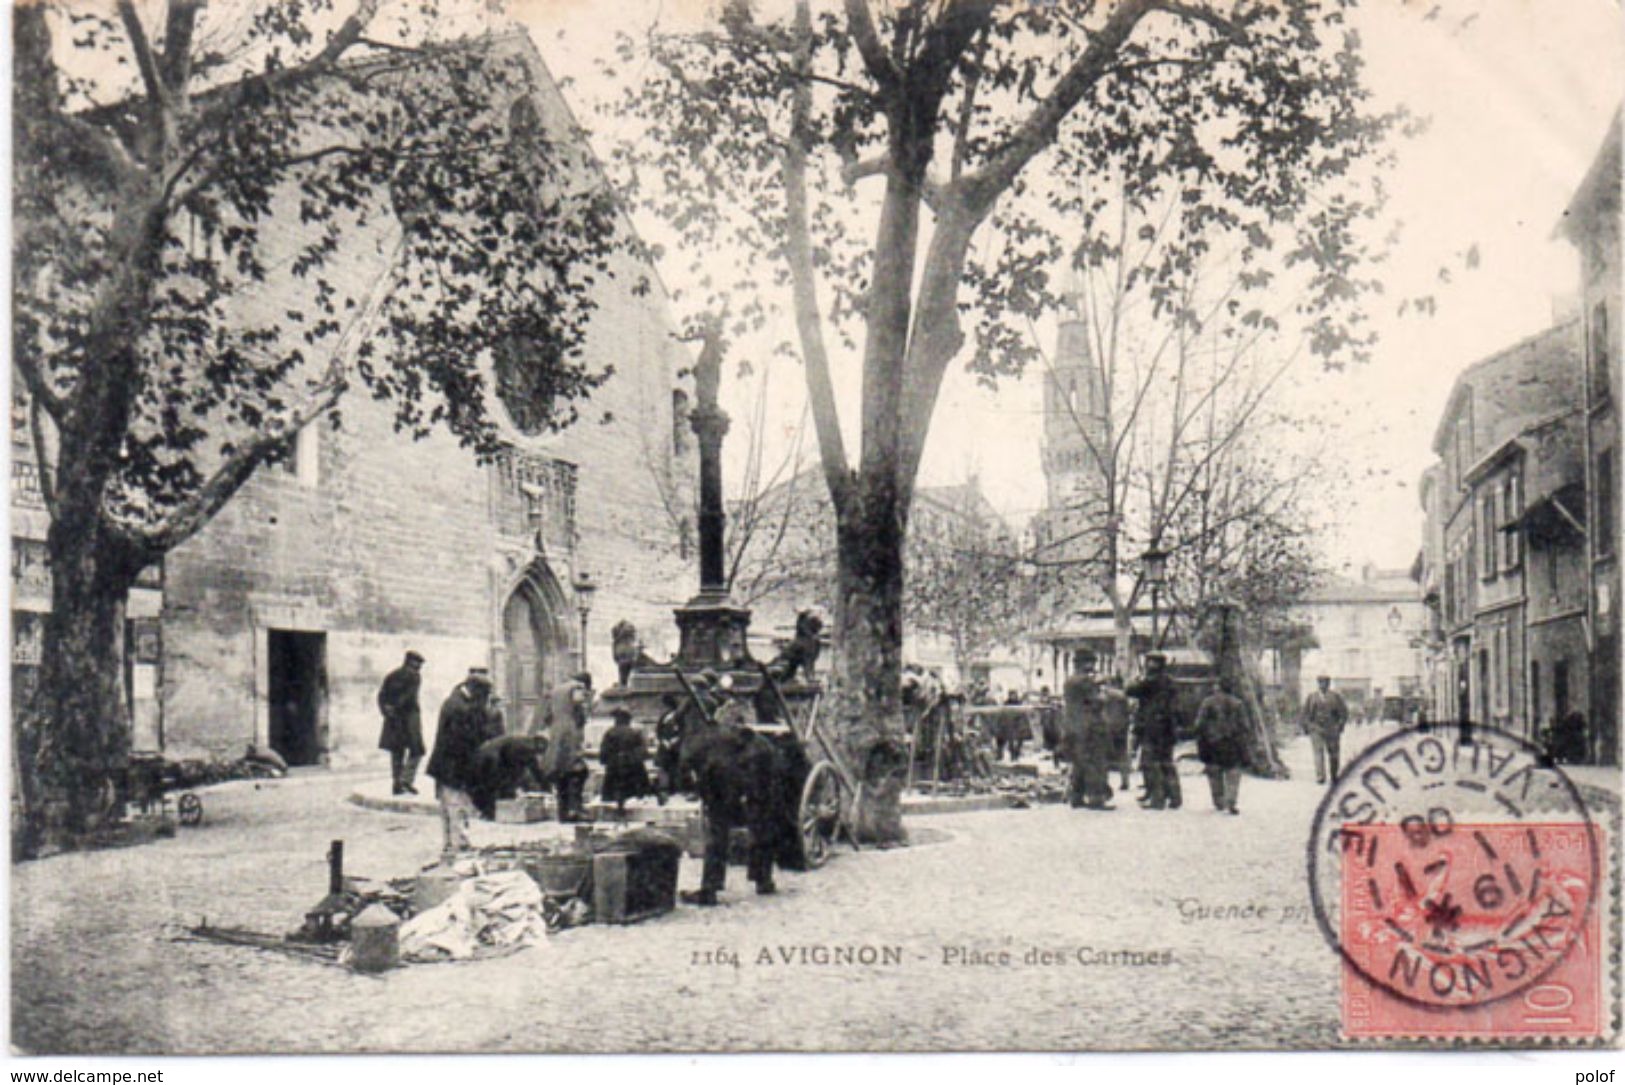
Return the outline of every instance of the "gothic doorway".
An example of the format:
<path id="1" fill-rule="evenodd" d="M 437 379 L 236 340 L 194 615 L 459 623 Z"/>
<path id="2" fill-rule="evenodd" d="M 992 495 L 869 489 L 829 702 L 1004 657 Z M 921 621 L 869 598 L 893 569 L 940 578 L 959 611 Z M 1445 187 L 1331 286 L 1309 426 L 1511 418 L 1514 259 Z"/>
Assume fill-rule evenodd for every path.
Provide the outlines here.
<path id="1" fill-rule="evenodd" d="M 557 585 L 545 585 L 527 577 L 512 593 L 504 609 L 504 643 L 507 662 L 503 694 L 506 701 L 506 725 L 509 733 L 533 733 L 543 726 L 547 692 L 565 675 L 569 660 L 568 633 L 560 618 L 564 610 L 559 603 Z"/>

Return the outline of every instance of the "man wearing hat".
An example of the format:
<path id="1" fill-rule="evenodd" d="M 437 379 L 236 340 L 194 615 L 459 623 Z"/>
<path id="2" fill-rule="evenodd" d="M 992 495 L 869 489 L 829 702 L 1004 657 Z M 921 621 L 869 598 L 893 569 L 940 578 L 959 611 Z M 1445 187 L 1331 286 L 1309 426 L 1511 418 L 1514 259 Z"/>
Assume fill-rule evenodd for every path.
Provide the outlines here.
<path id="1" fill-rule="evenodd" d="M 617 817 L 624 817 L 626 800 L 648 794 L 652 789 L 645 764 L 647 749 L 643 734 L 633 727 L 631 714 L 626 708 L 616 708 L 613 715 L 613 724 L 600 741 L 600 758 L 604 771 L 601 795 L 603 801 L 616 803 Z"/>
<path id="2" fill-rule="evenodd" d="M 488 668 L 472 667 L 464 681 L 449 694 L 441 709 L 434 748 L 426 772 L 436 780 L 436 796 L 440 803 L 444 835 L 443 853 L 448 859 L 469 847 L 467 824 L 477 809 L 472 794 L 477 782 L 477 754 L 483 743 L 498 736 L 500 724 L 489 710 L 492 682 Z"/>
<path id="3" fill-rule="evenodd" d="M 1141 756 L 1141 769 L 1147 791 L 1140 804 L 1149 809 L 1178 809 L 1182 804 L 1181 787 L 1174 763 L 1174 750 L 1177 739 L 1179 712 L 1177 688 L 1166 670 L 1167 658 L 1162 652 L 1152 652 L 1145 656 L 1146 674 L 1124 692 L 1137 702 L 1136 717 L 1137 742 Z"/>
<path id="4" fill-rule="evenodd" d="M 413 785 L 417 769 L 425 751 L 421 730 L 421 715 L 418 701 L 424 657 L 416 651 L 407 651 L 403 665 L 386 675 L 376 699 L 383 721 L 378 747 L 390 753 L 393 795 L 418 794 Z"/>
<path id="5" fill-rule="evenodd" d="M 1314 755 L 1317 783 L 1324 783 L 1337 777 L 1340 766 L 1340 738 L 1348 717 L 1348 709 L 1341 695 L 1330 688 L 1330 676 L 1320 674 L 1317 678 L 1317 689 L 1305 699 L 1302 711 L 1302 729 L 1310 738 Z"/>

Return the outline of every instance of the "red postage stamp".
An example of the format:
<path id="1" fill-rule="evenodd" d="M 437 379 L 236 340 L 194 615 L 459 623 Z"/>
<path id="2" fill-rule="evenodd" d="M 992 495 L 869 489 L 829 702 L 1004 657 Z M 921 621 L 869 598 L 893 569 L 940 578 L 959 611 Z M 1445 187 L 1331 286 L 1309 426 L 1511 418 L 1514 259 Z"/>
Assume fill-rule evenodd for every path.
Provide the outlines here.
<path id="1" fill-rule="evenodd" d="M 1371 824 L 1348 828 L 1359 843 L 1344 854 L 1341 901 L 1344 960 L 1342 1026 L 1348 1038 L 1446 1037 L 1525 1040 L 1594 1038 L 1604 1034 L 1606 957 L 1601 936 L 1601 908 L 1595 906 L 1600 872 L 1600 828 L 1584 823 L 1533 823 L 1431 824 L 1419 818 L 1403 824 Z"/>

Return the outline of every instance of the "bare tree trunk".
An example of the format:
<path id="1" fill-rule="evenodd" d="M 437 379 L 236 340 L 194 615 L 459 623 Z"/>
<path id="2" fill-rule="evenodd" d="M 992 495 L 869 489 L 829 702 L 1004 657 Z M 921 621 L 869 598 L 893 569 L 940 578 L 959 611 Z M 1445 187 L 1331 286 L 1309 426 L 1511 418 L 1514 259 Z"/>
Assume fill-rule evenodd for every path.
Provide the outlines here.
<path id="1" fill-rule="evenodd" d="M 25 808 L 22 851 L 32 853 L 60 833 L 77 834 L 93 828 L 109 810 L 115 778 L 127 764 L 130 731 L 124 687 L 124 619 L 127 596 L 139 567 L 126 546 L 97 527 L 95 518 L 59 504 L 47 541 L 52 582 L 52 610 L 45 622 L 40 677 L 28 715 L 19 728 L 19 773 Z"/>
<path id="2" fill-rule="evenodd" d="M 899 808 L 906 761 L 900 694 L 902 660 L 904 527 L 895 491 L 883 480 L 862 479 L 850 492 L 851 500 L 838 514 L 836 625 L 836 712 L 844 748 L 864 786 L 864 801 L 857 813 L 860 834 L 873 841 L 897 841 L 905 837 Z"/>

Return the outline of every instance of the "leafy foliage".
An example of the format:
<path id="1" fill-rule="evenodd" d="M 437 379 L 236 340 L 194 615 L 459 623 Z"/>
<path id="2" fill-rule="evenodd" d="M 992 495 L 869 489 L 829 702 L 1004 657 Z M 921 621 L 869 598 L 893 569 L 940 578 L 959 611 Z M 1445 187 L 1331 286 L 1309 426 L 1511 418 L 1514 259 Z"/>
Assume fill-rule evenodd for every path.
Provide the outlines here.
<path id="1" fill-rule="evenodd" d="M 606 377 L 585 370 L 576 354 L 616 229 L 612 204 L 571 131 L 552 135 L 538 122 L 526 44 L 510 37 L 448 42 L 392 37 L 370 1 L 339 20 L 329 3 L 285 0 L 260 7 L 225 50 L 197 2 L 169 0 L 157 30 L 128 2 L 111 18 L 30 6 L 19 8 L 18 201 L 13 345 L 20 373 L 59 433 L 57 476 L 98 490 L 100 515 L 149 560 L 197 529 L 260 463 L 283 457 L 294 432 L 356 384 L 393 405 L 397 427 L 418 437 L 438 423 L 483 456 L 497 451 L 501 432 L 488 411 L 488 375 L 497 351 L 522 343 L 528 428 L 557 428 L 574 420 L 573 402 Z M 96 73 L 117 59 L 141 76 L 112 105 L 95 105 Z M 59 64 L 52 37 L 71 34 L 75 48 Z"/>
<path id="2" fill-rule="evenodd" d="M 541 124 L 528 44 L 511 36 L 438 41 L 434 0 L 416 4 L 393 26 L 373 0 L 340 11 L 331 0 L 287 0 L 206 10 L 201 0 L 114 1 L 110 9 L 23 3 L 15 7 L 13 364 L 25 387 L 50 526 L 53 603 L 45 628 L 41 682 L 17 747 L 31 833 L 38 828 L 45 794 L 66 795 L 71 824 L 84 828 L 128 744 L 121 674 L 124 599 L 137 574 L 203 527 L 263 464 L 285 458 L 298 431 L 325 415 L 338 425 L 341 396 L 354 387 L 392 405 L 396 428 L 418 437 L 441 425 L 481 457 L 499 451 L 502 432 L 487 402 L 494 351 L 523 345 L 523 381 L 505 366 L 526 429 L 559 428 L 575 418 L 574 402 L 608 375 L 586 370 L 577 351 L 619 227 L 614 207 L 574 130 Z"/>
<path id="3" fill-rule="evenodd" d="M 1181 284 L 1221 234 L 1240 240 L 1243 272 L 1267 286 L 1256 258 L 1271 251 L 1307 285 L 1296 303 L 1314 353 L 1344 362 L 1367 345 L 1357 299 L 1378 286 L 1363 270 L 1379 254 L 1361 235 L 1381 202 L 1377 176 L 1387 138 L 1405 118 L 1372 109 L 1345 0 L 1119 0 L 1115 3 L 1018 4 L 799 0 L 787 9 L 731 0 L 713 28 L 625 41 L 611 68 L 638 65 L 613 113 L 644 121 L 610 156 L 620 185 L 676 233 L 671 259 L 685 262 L 692 314 L 730 312 L 736 333 L 772 328 L 787 295 L 797 334 L 777 349 L 803 361 L 826 481 L 840 522 L 905 523 L 936 397 L 948 364 L 959 358 L 990 383 L 1020 370 L 1037 356 L 1022 330 L 1060 300 L 1053 272 L 1073 250 L 1108 257 L 1124 253 L 1104 181 L 1130 209 L 1171 208 L 1156 261 L 1134 269 L 1159 317 L 1177 311 Z M 877 586 L 902 573 L 899 537 L 840 555 L 848 600 L 896 598 Z M 831 349 L 862 353 L 861 454 L 849 460 L 831 379 Z M 894 660 L 868 659 L 881 698 Z M 862 619 L 878 630 L 897 626 L 877 612 Z M 1262 309 L 1237 313 L 1242 322 L 1263 322 Z M 837 626 L 857 636 L 858 617 Z M 1082 224 L 1082 241 L 1063 232 Z"/>

